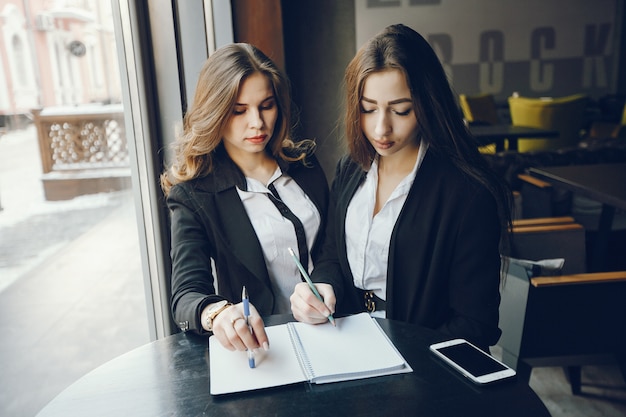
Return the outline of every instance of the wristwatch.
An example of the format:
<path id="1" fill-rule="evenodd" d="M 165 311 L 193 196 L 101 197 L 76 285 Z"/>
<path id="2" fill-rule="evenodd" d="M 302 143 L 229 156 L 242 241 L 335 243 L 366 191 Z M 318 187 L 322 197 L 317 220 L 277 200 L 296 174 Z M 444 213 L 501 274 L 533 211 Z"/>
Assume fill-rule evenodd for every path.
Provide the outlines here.
<path id="1" fill-rule="evenodd" d="M 209 306 L 208 313 L 206 317 L 205 325 L 208 331 L 213 331 L 213 322 L 217 315 L 227 308 L 234 305 L 226 300 L 221 300 L 221 301 L 214 303 Z"/>

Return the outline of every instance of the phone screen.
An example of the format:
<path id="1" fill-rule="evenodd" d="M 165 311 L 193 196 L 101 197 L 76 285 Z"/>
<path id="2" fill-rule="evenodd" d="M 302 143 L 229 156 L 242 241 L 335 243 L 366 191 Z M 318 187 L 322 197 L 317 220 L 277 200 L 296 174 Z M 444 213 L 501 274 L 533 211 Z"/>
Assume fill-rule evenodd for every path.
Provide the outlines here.
<path id="1" fill-rule="evenodd" d="M 443 347 L 438 349 L 440 352 L 465 369 L 474 376 L 476 377 L 508 369 L 499 363 L 470 345 L 466 343 L 461 343 L 454 345 Z"/>

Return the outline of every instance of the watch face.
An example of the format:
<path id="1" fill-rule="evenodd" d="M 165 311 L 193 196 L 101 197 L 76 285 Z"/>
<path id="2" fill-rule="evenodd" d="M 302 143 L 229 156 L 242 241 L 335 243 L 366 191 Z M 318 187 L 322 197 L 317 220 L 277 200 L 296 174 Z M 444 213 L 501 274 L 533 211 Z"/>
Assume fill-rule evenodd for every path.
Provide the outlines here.
<path id="1" fill-rule="evenodd" d="M 211 312 L 217 311 L 225 305 L 227 304 L 227 300 L 223 300 L 216 303 L 214 303 L 210 309 Z"/>
<path id="2" fill-rule="evenodd" d="M 206 317 L 206 321 L 205 325 L 209 331 L 212 331 L 213 324 L 213 320 L 219 313 L 228 303 L 228 301 L 226 300 L 222 300 L 216 303 L 215 303 L 210 307 L 208 316 Z"/>

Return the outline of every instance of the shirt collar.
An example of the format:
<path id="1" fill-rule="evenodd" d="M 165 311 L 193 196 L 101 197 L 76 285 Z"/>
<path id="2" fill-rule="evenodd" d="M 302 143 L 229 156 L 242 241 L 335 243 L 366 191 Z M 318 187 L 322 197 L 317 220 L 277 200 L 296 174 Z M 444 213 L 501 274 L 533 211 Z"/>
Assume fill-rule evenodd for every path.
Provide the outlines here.
<path id="1" fill-rule="evenodd" d="M 240 189 L 243 191 L 255 192 L 268 193 L 269 191 L 267 186 L 259 181 L 255 179 L 250 178 L 246 178 L 247 189 Z M 282 174 L 281 166 L 277 166 L 274 172 L 270 178 L 267 184 L 284 184 L 285 178 Z M 278 181 L 282 178 L 282 182 Z"/>
<path id="2" fill-rule="evenodd" d="M 407 176 L 411 181 L 415 178 L 417 171 L 421 165 L 424 158 L 428 149 L 428 143 L 422 141 L 419 148 L 418 153 L 415 164 L 411 172 Z M 376 155 L 367 173 L 367 177 L 374 181 L 376 185 L 378 182 L 378 171 L 379 155 Z"/>
<path id="3" fill-rule="evenodd" d="M 241 170 L 232 160 L 225 150 L 221 144 L 214 152 L 213 157 L 213 169 L 207 178 L 211 177 L 213 181 L 202 181 L 212 192 L 220 192 L 233 187 L 236 187 L 243 191 L 248 191 L 248 186 L 245 176 Z M 277 159 L 277 163 L 279 167 L 280 172 L 288 172 L 289 168 L 289 163 L 281 159 Z"/>

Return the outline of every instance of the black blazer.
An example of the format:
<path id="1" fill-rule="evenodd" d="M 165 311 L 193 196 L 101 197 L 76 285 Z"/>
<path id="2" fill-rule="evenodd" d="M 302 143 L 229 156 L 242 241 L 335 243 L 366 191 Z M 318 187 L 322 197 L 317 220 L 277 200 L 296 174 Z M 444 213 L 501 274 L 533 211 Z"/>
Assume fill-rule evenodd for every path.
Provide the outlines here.
<path id="1" fill-rule="evenodd" d="M 500 265 L 499 247 L 500 231 L 496 202 L 488 190 L 445 159 L 437 156 L 434 152 L 428 151 L 417 174 L 398 219 L 392 231 L 387 276 L 386 311 L 387 318 L 414 323 L 439 330 L 453 337 L 465 338 L 485 348 L 496 343 L 500 335 L 498 324 Z M 312 280 L 332 284 L 338 300 L 336 308 L 339 314 L 351 313 L 365 310 L 361 294 L 355 290 L 346 252 L 345 219 L 349 202 L 367 174 L 355 163 L 347 157 L 339 161 L 331 190 L 326 240 L 322 256 L 312 273 Z"/>
<path id="2" fill-rule="evenodd" d="M 253 299 L 253 303 L 261 315 L 273 314 L 274 297 L 261 246 L 235 187 L 247 190 L 245 177 L 238 167 L 226 156 L 214 159 L 214 169 L 207 176 L 178 184 L 172 187 L 167 199 L 171 217 L 172 299 L 172 312 L 175 320 L 183 331 L 190 329 L 204 334 L 200 321 L 200 313 L 206 305 L 224 299 L 236 303 L 241 301 L 241 290 L 244 284 Z M 310 249 L 313 262 L 317 259 L 325 229 L 328 198 L 328 185 L 326 177 L 317 159 L 312 155 L 306 158 L 306 164 L 299 162 L 287 164 L 281 163 L 281 169 L 292 177 L 315 204 L 321 216 L 321 224 L 314 246 Z M 214 271 L 218 280 L 214 286 Z"/>

